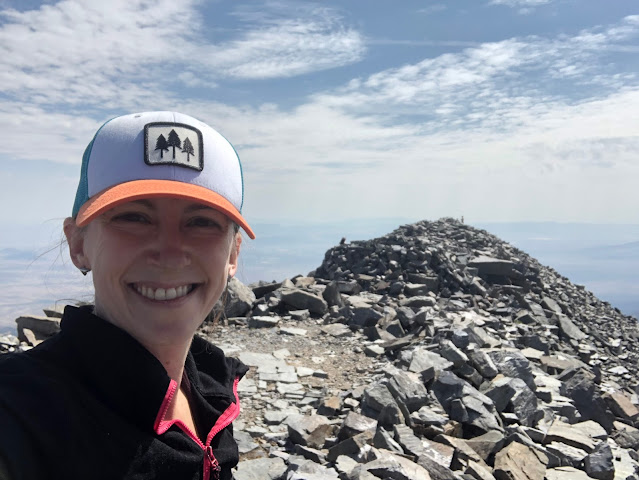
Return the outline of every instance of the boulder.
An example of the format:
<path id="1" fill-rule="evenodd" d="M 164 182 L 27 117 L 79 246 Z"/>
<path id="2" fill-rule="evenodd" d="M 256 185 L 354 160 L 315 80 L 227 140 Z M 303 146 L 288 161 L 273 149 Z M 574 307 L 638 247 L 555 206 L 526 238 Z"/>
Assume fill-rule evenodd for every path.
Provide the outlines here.
<path id="1" fill-rule="evenodd" d="M 326 437 L 330 435 L 332 431 L 332 425 L 328 418 L 320 415 L 309 416 L 296 414 L 297 415 L 289 415 L 286 420 L 290 440 L 295 444 L 305 446 L 309 446 L 313 448 L 323 448 Z"/>
<path id="2" fill-rule="evenodd" d="M 328 305 L 326 301 L 317 295 L 298 288 L 288 288 L 280 290 L 281 294 L 281 302 L 294 309 L 307 309 L 312 314 L 318 316 L 326 314 L 328 310 Z"/>
<path id="3" fill-rule="evenodd" d="M 234 479 L 239 480 L 281 480 L 285 474 L 287 469 L 286 465 L 282 459 L 276 457 L 274 458 L 262 458 L 243 461 L 238 464 L 237 470 L 234 471 Z"/>
<path id="4" fill-rule="evenodd" d="M 494 477 L 498 480 L 544 480 L 546 472 L 546 466 L 548 459 L 546 455 L 537 450 L 521 444 L 514 442 L 498 452 L 495 457 L 494 466 Z"/>
<path id="5" fill-rule="evenodd" d="M 256 300 L 256 296 L 251 288 L 245 285 L 233 276 L 228 283 L 228 288 L 226 296 L 223 296 L 224 303 L 224 315 L 228 318 L 245 316 L 252 308 L 253 304 Z"/>
<path id="6" fill-rule="evenodd" d="M 29 330 L 35 335 L 35 340 L 40 341 L 54 335 L 60 331 L 60 318 L 52 317 L 29 315 L 19 316 L 15 321 L 17 325 L 18 338 L 20 341 L 29 342 L 24 332 L 24 328 Z"/>

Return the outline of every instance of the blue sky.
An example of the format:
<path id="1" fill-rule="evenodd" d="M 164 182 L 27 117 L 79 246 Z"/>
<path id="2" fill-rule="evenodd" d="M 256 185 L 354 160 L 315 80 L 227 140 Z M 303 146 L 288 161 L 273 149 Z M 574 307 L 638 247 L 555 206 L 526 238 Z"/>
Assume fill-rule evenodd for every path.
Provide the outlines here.
<path id="1" fill-rule="evenodd" d="M 243 161 L 246 181 L 245 213 L 249 221 L 335 220 L 400 216 L 417 219 L 464 215 L 470 221 L 565 221 L 639 223 L 639 190 L 635 187 L 639 164 L 635 157 L 639 141 L 639 8 L 634 0 L 474 0 L 449 2 L 401 1 L 304 2 L 131 0 L 38 2 L 4 0 L 0 2 L 0 118 L 1 218 L 5 224 L 29 226 L 65 217 L 70 210 L 83 150 L 97 127 L 111 116 L 134 111 L 173 109 L 189 113 L 217 127 L 237 148 Z"/>
<path id="2" fill-rule="evenodd" d="M 399 218 L 408 221 L 463 215 L 468 223 L 537 221 L 639 224 L 639 161 L 639 7 L 635 0 L 460 0 L 445 2 L 411 1 L 280 1 L 68 0 L 62 1 L 0 0 L 0 219 L 5 226 L 0 234 L 0 247 L 42 248 L 58 241 L 62 219 L 70 213 L 83 150 L 97 128 L 112 116 L 138 111 L 168 109 L 191 114 L 214 126 L 235 145 L 243 162 L 246 187 L 244 214 L 250 224 L 341 222 Z"/>

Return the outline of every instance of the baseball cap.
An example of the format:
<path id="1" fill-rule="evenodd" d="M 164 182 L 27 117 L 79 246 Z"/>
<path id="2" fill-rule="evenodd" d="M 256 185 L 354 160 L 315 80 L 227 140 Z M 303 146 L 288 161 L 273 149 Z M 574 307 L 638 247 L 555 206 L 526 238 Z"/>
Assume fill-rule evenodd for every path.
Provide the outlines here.
<path id="1" fill-rule="evenodd" d="M 83 226 L 104 212 L 122 203 L 143 198 L 162 196 L 189 199 L 209 206 L 225 214 L 243 228 L 252 240 L 256 236 L 241 214 L 244 192 L 242 169 L 238 154 L 228 140 L 210 126 L 187 115 L 175 112 L 158 111 L 138 113 L 117 117 L 106 122 L 96 133 L 84 152 L 79 183 L 72 213 L 78 226 Z"/>

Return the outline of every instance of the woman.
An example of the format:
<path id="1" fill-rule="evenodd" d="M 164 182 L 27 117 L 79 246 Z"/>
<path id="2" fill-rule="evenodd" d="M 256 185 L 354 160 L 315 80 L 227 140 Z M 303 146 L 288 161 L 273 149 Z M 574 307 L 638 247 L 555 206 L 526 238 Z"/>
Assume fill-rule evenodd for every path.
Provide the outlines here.
<path id="1" fill-rule="evenodd" d="M 187 115 L 169 112 L 148 112 L 115 118 L 101 127 L 85 151 L 72 217 L 65 220 L 64 229 L 73 263 L 84 274 L 91 270 L 95 289 L 95 306 L 82 308 L 66 307 L 59 334 L 27 352 L 0 357 L 0 478 L 23 479 L 49 478 L 228 479 L 239 458 L 230 423 L 240 414 L 236 384 L 248 369 L 237 360 L 225 357 L 221 350 L 194 335 L 236 271 L 241 242 L 239 226 L 253 239 L 253 232 L 242 216 L 243 184 L 240 160 L 230 143 L 215 130 Z"/>

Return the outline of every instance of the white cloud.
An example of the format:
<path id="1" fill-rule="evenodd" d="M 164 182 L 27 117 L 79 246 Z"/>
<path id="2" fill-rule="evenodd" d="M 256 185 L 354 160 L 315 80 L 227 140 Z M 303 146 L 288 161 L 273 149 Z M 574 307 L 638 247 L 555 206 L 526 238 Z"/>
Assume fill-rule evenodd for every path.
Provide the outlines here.
<path id="1" fill-rule="evenodd" d="M 203 52 L 199 57 L 215 71 L 218 67 L 228 76 L 247 79 L 260 78 L 288 77 L 349 64 L 358 61 L 364 53 L 363 39 L 356 31 L 340 27 L 334 18 L 320 18 L 316 21 L 300 20 L 285 20 L 276 25 L 249 32 L 242 38 L 220 45 L 219 49 L 212 49 L 205 47 L 211 53 Z"/>
<path id="2" fill-rule="evenodd" d="M 338 16 L 328 9 L 315 10 L 303 18 L 280 18 L 263 25 L 251 25 L 252 29 L 241 28 L 237 37 L 223 43 L 215 44 L 203 40 L 196 0 L 177 2 L 166 0 L 115 0 L 108 2 L 95 2 L 88 0 L 64 0 L 54 5 L 45 5 L 30 11 L 3 10 L 0 14 L 6 20 L 0 28 L 0 53 L 3 59 L 3 68 L 0 73 L 0 91 L 18 100 L 47 105 L 80 105 L 104 108 L 132 108 L 166 94 L 172 84 L 182 81 L 189 87 L 205 83 L 212 87 L 217 79 L 230 77 L 249 78 L 286 77 L 339 66 L 359 60 L 364 51 L 363 40 L 357 32 L 342 25 Z"/>
<path id="3" fill-rule="evenodd" d="M 576 103 L 617 91 L 621 86 L 638 85 L 635 73 L 625 72 L 606 57 L 610 49 L 621 44 L 631 44 L 639 35 L 639 25 L 634 17 L 628 17 L 616 25 L 584 31 L 572 36 L 562 36 L 551 39 L 539 37 L 514 38 L 464 49 L 458 53 L 449 53 L 397 68 L 388 69 L 363 78 L 355 79 L 345 86 L 332 92 L 319 93 L 315 99 L 319 103 L 357 113 L 385 112 L 389 118 L 401 119 L 405 115 L 418 116 L 425 131 L 435 131 L 453 128 L 468 128 L 511 129 L 517 127 L 534 112 L 553 104 Z"/>
<path id="4" fill-rule="evenodd" d="M 524 15 L 530 14 L 534 12 L 536 7 L 539 7 L 550 3 L 555 0 L 491 0 L 487 5 L 504 5 L 513 8 L 518 8 L 517 13 Z"/>
<path id="5" fill-rule="evenodd" d="M 220 115 L 218 106 L 187 104 L 188 110 L 217 125 L 237 147 L 243 162 L 247 187 L 245 204 L 247 215 L 254 220 L 271 218 L 329 220 L 344 217 L 384 217 L 401 215 L 417 219 L 463 214 L 469 219 L 490 219 L 496 221 L 541 220 L 628 221 L 628 209 L 639 209 L 639 201 L 632 186 L 639 170 L 633 158 L 637 142 L 634 127 L 639 104 L 639 89 L 573 105 L 554 103 L 538 107 L 522 105 L 507 113 L 520 122 L 510 131 L 485 128 L 452 130 L 424 133 L 420 124 L 385 126 L 383 116 L 357 115 L 321 104 L 309 104 L 288 113 L 277 108 L 227 110 Z M 610 204 L 624 205 L 624 209 L 610 211 Z"/>
<path id="6" fill-rule="evenodd" d="M 488 5 L 505 5 L 509 7 L 520 8 L 526 8 L 537 7 L 541 5 L 545 5 L 552 2 L 554 0 L 491 0 Z"/>
<path id="7" fill-rule="evenodd" d="M 50 112 L 39 107 L 18 102 L 4 102 L 0 111 L 0 128 L 3 132 L 2 154 L 10 158 L 29 160 L 50 160 L 54 162 L 69 163 L 79 163 L 82 151 L 78 157 L 78 147 L 87 144 L 97 129 L 103 122 L 95 119 L 88 115 L 74 112 Z"/>
<path id="8" fill-rule="evenodd" d="M 337 209 L 344 215 L 344 208 L 354 216 L 389 216 L 398 212 L 418 219 L 461 214 L 474 219 L 487 218 L 503 220 L 611 221 L 628 222 L 628 212 L 639 208 L 639 202 L 632 185 L 639 172 L 634 157 L 638 143 L 635 127 L 639 108 L 639 84 L 634 76 L 619 73 L 612 62 L 602 62 L 611 43 L 633 41 L 638 32 L 630 18 L 616 25 L 552 39 L 534 37 L 491 43 L 356 79 L 341 88 L 314 96 L 309 104 L 286 113 L 275 108 L 264 111 L 243 111 L 220 122 L 233 131 L 232 137 L 253 146 L 239 151 L 247 164 L 247 182 L 260 190 L 250 194 L 270 201 L 247 201 L 247 208 L 260 219 L 273 216 L 272 205 L 278 205 L 278 215 L 295 216 L 302 208 L 306 217 L 330 219 Z M 624 205 L 623 209 L 610 211 L 610 204 Z"/>
<path id="9" fill-rule="evenodd" d="M 289 219 L 403 216 L 417 219 L 464 214 L 468 220 L 545 220 L 628 221 L 627 211 L 639 211 L 633 180 L 639 173 L 632 156 L 635 150 L 639 89 L 635 76 L 621 71 L 606 56 L 612 45 L 631 45 L 638 31 L 636 19 L 631 16 L 615 25 L 555 38 L 528 37 L 483 44 L 355 79 L 342 87 L 311 96 L 306 103 L 287 109 L 275 105 L 233 106 L 211 100 L 174 98 L 162 84 L 150 85 L 145 91 L 162 95 L 161 107 L 186 111 L 218 128 L 238 149 L 245 167 L 247 216 L 252 219 Z M 5 114 L 0 114 L 0 127 L 9 142 L 2 146 L 5 155 L 18 159 L 45 158 L 78 163 L 84 146 L 102 120 L 103 113 L 79 108 L 79 119 L 73 110 L 51 116 L 43 106 L 22 107 L 22 101 L 5 102 Z M 279 19 L 268 18 L 262 29 L 268 32 Z M 153 98 L 134 99 L 137 105 L 151 105 Z M 186 76 L 183 81 L 206 81 L 206 77 Z M 611 211 L 610 204 L 625 205 L 623 210 Z M 32 94 L 47 95 L 37 87 Z M 292 24 L 285 24 L 284 30 L 295 30 Z M 246 48 L 236 41 L 234 48 Z"/>
<path id="10" fill-rule="evenodd" d="M 189 44 L 183 36 L 168 37 L 162 26 L 171 21 L 178 31 L 191 31 L 186 26 L 198 25 L 190 2 L 179 3 L 163 0 L 151 4 L 143 1 L 115 0 L 111 2 L 79 2 L 66 0 L 53 5 L 44 5 L 38 10 L 22 12 L 7 10 L 1 12 L 6 21 L 0 29 L 0 51 L 3 56 L 3 68 L 0 74 L 0 90 L 21 101 L 27 100 L 35 104 L 94 105 L 104 107 L 106 103 L 129 105 L 139 99 L 152 97 L 159 89 L 153 76 L 148 75 L 149 68 L 166 60 L 167 52 L 188 48 Z"/>
<path id="11" fill-rule="evenodd" d="M 491 0 L 490 4 L 497 5 L 506 5 L 512 7 L 532 7 L 550 3 L 554 0 Z"/>
<path id="12" fill-rule="evenodd" d="M 211 56 L 205 56 L 213 68 L 220 68 L 230 76 L 249 79 L 262 78 L 287 77 L 350 64 L 359 61 L 365 52 L 365 42 L 363 36 L 357 31 L 344 25 L 340 14 L 332 8 L 325 7 L 318 3 L 291 1 L 271 1 L 263 2 L 264 9 L 256 9 L 254 4 L 248 5 L 238 5 L 232 14 L 244 22 L 249 30 L 243 36 L 224 43 Z"/>
<path id="13" fill-rule="evenodd" d="M 428 15 L 441 12 L 446 10 L 448 5 L 440 3 L 438 4 L 434 4 L 417 10 L 418 13 L 422 13 Z"/>

